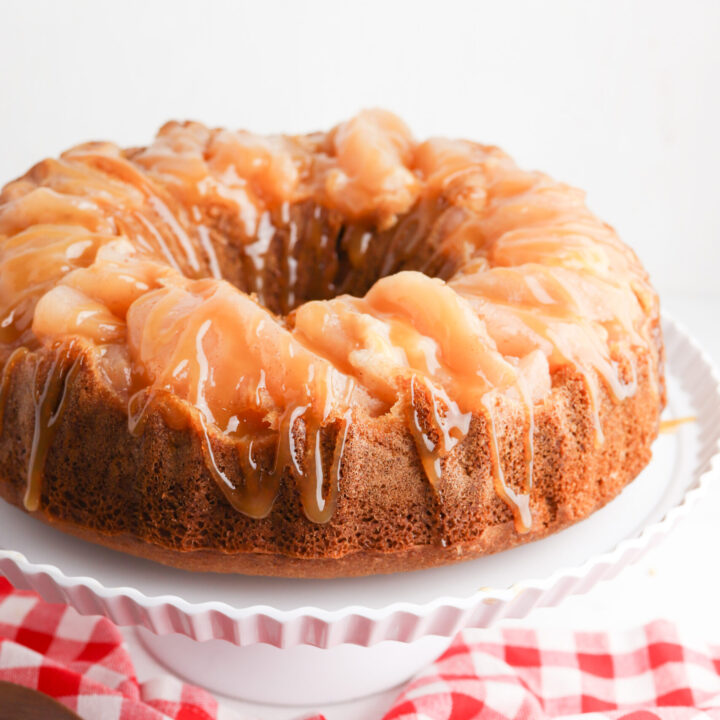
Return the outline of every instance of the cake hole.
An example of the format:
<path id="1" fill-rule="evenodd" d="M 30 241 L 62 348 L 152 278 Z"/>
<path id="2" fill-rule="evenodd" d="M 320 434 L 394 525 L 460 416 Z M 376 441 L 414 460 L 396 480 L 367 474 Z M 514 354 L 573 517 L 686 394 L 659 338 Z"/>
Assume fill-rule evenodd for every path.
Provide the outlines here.
<path id="1" fill-rule="evenodd" d="M 307 201 L 282 210 L 269 211 L 257 236 L 249 239 L 239 226 L 240 218 L 206 216 L 204 222 L 224 242 L 217 243 L 215 250 L 222 276 L 242 291 L 254 293 L 260 303 L 276 314 L 285 315 L 308 301 L 330 299 L 343 294 L 362 297 L 378 279 L 405 270 L 416 270 L 432 277 L 449 278 L 464 261 L 452 247 L 444 247 L 443 216 L 447 209 L 444 204 L 424 202 L 397 219 L 389 228 L 381 230 L 369 223 L 354 222 L 340 216 L 337 210 L 328 209 Z"/>

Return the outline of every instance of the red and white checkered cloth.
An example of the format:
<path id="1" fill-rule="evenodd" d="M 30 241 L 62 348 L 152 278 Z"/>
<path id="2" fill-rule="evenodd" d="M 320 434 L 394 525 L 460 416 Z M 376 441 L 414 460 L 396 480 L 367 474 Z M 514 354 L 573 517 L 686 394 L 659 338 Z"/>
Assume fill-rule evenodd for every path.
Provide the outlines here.
<path id="1" fill-rule="evenodd" d="M 502 628 L 461 633 L 446 653 L 404 690 L 384 720 L 492 720 L 569 717 L 599 720 L 693 720 L 701 718 L 720 718 L 720 647 L 712 648 L 680 636 L 672 623 L 656 621 L 643 627 L 623 632 L 581 632 L 558 629 Z"/>
<path id="2" fill-rule="evenodd" d="M 23 685 L 50 695 L 87 720 L 209 720 L 222 719 L 217 703 L 208 693 L 169 677 L 139 684 L 121 634 L 115 625 L 105 618 L 82 616 L 66 605 L 44 603 L 36 593 L 15 590 L 6 580 L 0 577 L 0 680 Z"/>
<path id="3" fill-rule="evenodd" d="M 687 720 L 699 718 L 720 718 L 720 650 L 680 636 L 673 625 L 660 621 L 628 632 L 594 633 L 509 627 L 462 633 L 447 652 L 405 688 L 384 720 L 492 720 L 567 717 L 637 720 Z M 222 710 L 209 694 L 168 676 L 139 684 L 119 630 L 105 618 L 81 616 L 67 606 L 44 603 L 35 593 L 16 591 L 0 577 L 0 680 L 21 684 L 53 696 L 86 720 L 228 720 L 237 716 Z"/>

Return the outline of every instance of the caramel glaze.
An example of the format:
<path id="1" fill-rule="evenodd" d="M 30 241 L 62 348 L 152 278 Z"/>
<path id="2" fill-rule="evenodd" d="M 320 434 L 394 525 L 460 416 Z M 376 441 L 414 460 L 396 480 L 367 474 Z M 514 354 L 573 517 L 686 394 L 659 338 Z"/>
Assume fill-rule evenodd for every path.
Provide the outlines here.
<path id="1" fill-rule="evenodd" d="M 349 411 L 343 420 L 336 441 L 329 469 L 325 470 L 326 462 L 322 452 L 320 426 L 315 422 L 305 424 L 306 439 L 304 453 L 299 449 L 295 437 L 296 424 L 306 409 L 302 408 L 291 408 L 284 414 L 279 427 L 274 462 L 271 468 L 263 468 L 253 454 L 254 439 L 245 437 L 236 445 L 243 473 L 243 485 L 239 486 L 230 479 L 217 464 L 205 422 L 201 420 L 204 436 L 203 449 L 207 466 L 228 500 L 235 509 L 253 518 L 264 518 L 270 513 L 279 491 L 283 473 L 289 468 L 297 486 L 305 515 L 312 522 L 325 523 L 330 520 L 337 504 L 341 465 L 350 422 Z"/>
<path id="2" fill-rule="evenodd" d="M 50 366 L 45 368 L 39 356 L 35 355 L 34 389 L 35 411 L 35 426 L 28 464 L 26 493 L 24 499 L 25 508 L 29 511 L 39 510 L 42 487 L 42 480 L 46 459 L 64 412 L 68 387 L 72 384 L 81 367 L 82 356 L 74 350 L 74 340 L 70 339 L 55 349 Z"/>
<path id="3" fill-rule="evenodd" d="M 682 426 L 689 423 L 695 422 L 698 419 L 694 416 L 686 416 L 677 418 L 662 420 L 660 424 L 659 432 L 665 434 L 671 434 L 677 431 Z"/>
<path id="4" fill-rule="evenodd" d="M 620 402 L 637 391 L 635 356 L 642 351 L 658 362 L 654 330 L 658 301 L 638 260 L 584 205 L 581 193 L 537 173 L 521 171 L 500 150 L 465 141 L 435 139 L 417 144 L 399 118 L 381 111 L 367 111 L 328 132 L 292 137 L 212 130 L 197 123 L 168 123 L 148 148 L 123 150 L 109 143 L 89 143 L 42 162 L 0 194 L 0 360 L 5 361 L 0 400 L 4 404 L 8 375 L 23 353 L 54 347 L 50 369 L 36 360 L 36 428 L 28 473 L 27 508 L 38 508 L 42 468 L 79 362 L 71 361 L 74 337 L 93 348 L 109 385 L 127 401 L 129 432 L 142 433 L 150 410 L 161 410 L 168 424 L 176 423 L 169 398 L 182 401 L 197 420 L 206 465 L 232 507 L 256 519 L 268 516 L 285 476 L 293 478 L 308 520 L 327 523 L 336 507 L 345 445 L 355 415 L 394 414 L 406 423 L 431 486 L 441 495 L 444 465 L 478 418 L 490 428 L 488 454 L 496 491 L 512 511 L 518 533 L 530 530 L 535 406 L 550 394 L 555 372 L 569 366 L 584 378 L 594 413 L 595 442 L 603 443 L 600 392 Z M 504 405 L 521 408 L 525 418 L 526 478 L 508 482 L 503 464 L 503 429 L 498 421 Z M 220 436 L 232 440 L 241 472 L 239 481 L 218 459 L 214 444 Z M 276 447 L 272 461 L 257 449 L 270 438 Z"/>
<path id="5" fill-rule="evenodd" d="M 5 412 L 11 377 L 16 366 L 27 356 L 29 351 L 24 347 L 19 347 L 14 350 L 10 356 L 5 362 L 2 373 L 0 376 L 0 436 L 3 431 Z"/>

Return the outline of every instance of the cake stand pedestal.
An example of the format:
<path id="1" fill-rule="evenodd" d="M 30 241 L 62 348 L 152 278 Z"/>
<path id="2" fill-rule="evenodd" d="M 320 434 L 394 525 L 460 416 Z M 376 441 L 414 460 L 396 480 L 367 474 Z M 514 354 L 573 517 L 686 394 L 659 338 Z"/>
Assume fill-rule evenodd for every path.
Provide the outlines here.
<path id="1" fill-rule="evenodd" d="M 671 321 L 665 320 L 669 405 L 666 418 L 693 417 L 656 441 L 651 463 L 620 496 L 586 520 L 551 537 L 495 555 L 452 566 L 395 575 L 333 580 L 300 580 L 193 573 L 165 567 L 80 541 L 42 524 L 12 506 L 0 503 L 0 570 L 16 587 L 37 590 L 47 601 L 67 603 L 86 614 L 104 614 L 117 624 L 135 626 L 144 645 L 160 662 L 188 680 L 222 694 L 266 704 L 303 705 L 344 701 L 398 685 L 442 653 L 454 635 L 463 627 L 487 627 L 501 618 L 523 618 L 532 608 L 555 606 L 570 594 L 586 592 L 598 582 L 612 577 L 654 545 L 685 515 L 717 472 L 720 437 L 720 388 L 710 361 L 691 339 Z"/>
<path id="2" fill-rule="evenodd" d="M 426 636 L 409 643 L 387 641 L 368 647 L 346 644 L 327 649 L 304 645 L 283 649 L 264 644 L 240 647 L 222 640 L 199 642 L 180 634 L 158 635 L 139 627 L 137 634 L 144 648 L 160 663 L 178 675 L 214 692 L 256 703 L 301 706 L 323 705 L 350 701 L 401 685 L 438 658 L 452 642 L 450 637 Z"/>

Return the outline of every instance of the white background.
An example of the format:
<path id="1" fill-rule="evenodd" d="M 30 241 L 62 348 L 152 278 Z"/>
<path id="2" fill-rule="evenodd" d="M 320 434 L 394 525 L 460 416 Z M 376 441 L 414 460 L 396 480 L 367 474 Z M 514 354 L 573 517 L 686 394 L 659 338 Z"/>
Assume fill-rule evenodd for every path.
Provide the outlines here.
<path id="1" fill-rule="evenodd" d="M 720 179 L 720 3 L 713 0 L 567 0 L 475 2 L 446 1 L 278 2 L 211 0 L 190 2 L 67 0 L 0 0 L 0 184 L 23 172 L 36 160 L 87 139 L 110 139 L 129 145 L 146 143 L 166 119 L 179 118 L 262 131 L 302 131 L 325 128 L 367 106 L 384 106 L 402 115 L 420 137 L 443 133 L 502 145 L 524 166 L 539 168 L 589 191 L 589 204 L 639 252 L 660 291 L 664 306 L 685 322 L 719 361 L 720 339 L 715 323 L 720 311 Z M 720 487 L 694 517 L 640 565 L 589 594 L 566 603 L 563 613 L 537 613 L 526 622 L 569 623 L 577 626 L 620 627 L 664 615 L 720 642 L 717 602 L 720 590 L 715 554 L 720 544 Z M 391 694 L 351 709 L 327 709 L 327 718 L 377 717 L 392 699 Z M 136 657 L 141 676 L 158 670 L 147 658 Z M 263 709 L 257 715 L 289 718 L 290 712 Z"/>
<path id="2" fill-rule="evenodd" d="M 463 136 L 502 146 L 527 167 L 539 168 L 589 191 L 589 204 L 638 250 L 660 290 L 717 290 L 720 261 L 720 212 L 718 206 L 720 151 L 720 3 L 713 0 L 514 0 L 493 2 L 368 0 L 339 2 L 236 0 L 0 0 L 0 184 L 27 169 L 34 161 L 87 139 L 111 139 L 127 145 L 145 144 L 166 119 L 191 119 L 260 131 L 303 131 L 327 127 L 367 106 L 384 106 L 402 115 L 420 137 L 435 134 Z"/>

